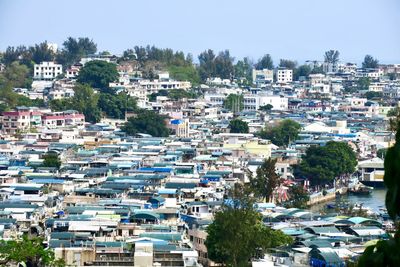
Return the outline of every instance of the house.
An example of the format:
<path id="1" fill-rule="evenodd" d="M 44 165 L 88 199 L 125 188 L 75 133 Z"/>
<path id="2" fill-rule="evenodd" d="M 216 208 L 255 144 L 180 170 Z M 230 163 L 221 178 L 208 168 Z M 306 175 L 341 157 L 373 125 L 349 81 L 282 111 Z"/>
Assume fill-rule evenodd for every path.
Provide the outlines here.
<path id="1" fill-rule="evenodd" d="M 37 80 L 52 80 L 63 73 L 62 66 L 61 64 L 57 64 L 53 62 L 42 62 L 42 63 L 34 65 L 34 73 L 33 78 Z"/>

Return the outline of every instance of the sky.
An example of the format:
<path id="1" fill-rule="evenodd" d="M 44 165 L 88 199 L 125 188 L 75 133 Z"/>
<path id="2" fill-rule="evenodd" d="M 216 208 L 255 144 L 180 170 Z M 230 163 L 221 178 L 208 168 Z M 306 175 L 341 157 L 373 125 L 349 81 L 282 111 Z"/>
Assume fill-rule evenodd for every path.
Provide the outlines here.
<path id="1" fill-rule="evenodd" d="M 0 51 L 4 51 L 7 46 L 30 45 L 44 41 L 56 43 L 61 47 L 63 41 L 68 37 L 89 37 L 97 43 L 99 52 L 106 50 L 119 55 L 126 49 L 138 45 L 152 45 L 191 53 L 196 57 L 201 52 L 209 48 L 218 51 L 229 49 L 232 55 L 237 59 L 247 56 L 255 60 L 267 53 L 271 54 L 276 64 L 282 58 L 296 60 L 300 63 L 306 60 L 323 60 L 323 53 L 330 49 L 340 50 L 340 61 L 360 63 L 367 53 L 379 59 L 380 63 L 400 63 L 400 0 L 216 0 L 110 0 L 0 0 Z"/>

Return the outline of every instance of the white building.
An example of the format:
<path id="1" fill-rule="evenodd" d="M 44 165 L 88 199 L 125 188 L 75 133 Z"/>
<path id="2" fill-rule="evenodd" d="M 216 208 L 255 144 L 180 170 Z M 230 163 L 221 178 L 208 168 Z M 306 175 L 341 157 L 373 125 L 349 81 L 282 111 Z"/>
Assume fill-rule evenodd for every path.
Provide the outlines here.
<path id="1" fill-rule="evenodd" d="M 293 81 L 293 71 L 289 69 L 283 68 L 278 68 L 276 72 L 276 82 L 279 83 L 288 83 Z"/>
<path id="2" fill-rule="evenodd" d="M 62 65 L 60 64 L 56 64 L 53 62 L 42 62 L 42 63 L 34 65 L 34 79 L 41 80 L 52 80 L 56 78 L 57 76 L 62 74 Z"/>

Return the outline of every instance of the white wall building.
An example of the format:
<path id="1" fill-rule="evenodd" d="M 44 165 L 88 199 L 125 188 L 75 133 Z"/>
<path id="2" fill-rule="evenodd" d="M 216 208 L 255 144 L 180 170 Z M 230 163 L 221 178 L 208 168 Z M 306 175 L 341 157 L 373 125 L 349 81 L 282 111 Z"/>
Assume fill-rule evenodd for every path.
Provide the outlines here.
<path id="1" fill-rule="evenodd" d="M 293 81 L 293 71 L 289 69 L 283 68 L 278 68 L 276 72 L 276 82 L 279 83 L 288 83 Z"/>
<path id="2" fill-rule="evenodd" d="M 253 69 L 252 72 L 252 79 L 254 84 L 259 84 L 272 83 L 273 81 L 273 70 L 265 69 L 259 70 Z"/>
<path id="3" fill-rule="evenodd" d="M 56 64 L 53 62 L 42 62 L 42 63 L 34 65 L 34 79 L 43 80 L 51 80 L 55 79 L 58 75 L 62 74 L 62 65 L 60 64 Z"/>

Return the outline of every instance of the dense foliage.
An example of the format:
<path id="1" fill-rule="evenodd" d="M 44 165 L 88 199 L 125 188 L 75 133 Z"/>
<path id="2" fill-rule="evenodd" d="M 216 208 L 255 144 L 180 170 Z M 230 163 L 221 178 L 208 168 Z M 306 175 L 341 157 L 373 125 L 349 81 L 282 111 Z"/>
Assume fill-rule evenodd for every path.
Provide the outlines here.
<path id="1" fill-rule="evenodd" d="M 43 155 L 43 160 L 44 158 L 43 165 L 45 167 L 53 167 L 59 169 L 61 165 L 61 161 L 56 153 L 45 153 L 47 154 Z"/>
<path id="2" fill-rule="evenodd" d="M 229 124 L 230 133 L 247 133 L 249 132 L 249 128 L 248 123 L 240 119 L 234 119 L 230 121 Z"/>
<path id="3" fill-rule="evenodd" d="M 81 37 L 77 39 L 72 37 L 68 37 L 66 41 L 63 42 L 63 47 L 59 53 L 57 54 L 56 61 L 66 67 L 79 62 L 81 58 L 89 55 L 97 53 L 97 44 L 93 42 L 93 41 L 86 37 Z"/>
<path id="4" fill-rule="evenodd" d="M 295 173 L 297 177 L 309 179 L 312 185 L 320 184 L 324 184 L 333 180 L 337 177 L 353 173 L 357 164 L 357 160 L 356 155 L 352 148 L 347 143 L 341 142 L 330 141 L 324 146 L 312 146 L 307 149 Z"/>
<path id="5" fill-rule="evenodd" d="M 365 68 L 377 68 L 379 64 L 379 61 L 371 56 L 372 55 L 366 55 L 363 62 L 362 63 L 362 67 Z"/>
<path id="6" fill-rule="evenodd" d="M 56 260 L 53 251 L 49 249 L 45 249 L 42 238 L 28 238 L 25 234 L 22 239 L 18 240 L 0 241 L 0 264 L 3 266 L 17 266 L 17 264 L 22 263 L 26 264 L 26 266 L 52 266 L 56 267 L 66 266 L 62 260 Z"/>
<path id="7" fill-rule="evenodd" d="M 242 111 L 244 107 L 244 100 L 243 95 L 231 94 L 229 94 L 227 98 L 225 100 L 223 104 L 224 106 L 224 108 L 228 109 L 234 113 L 236 113 Z"/>
<path id="8" fill-rule="evenodd" d="M 262 130 L 258 133 L 261 138 L 271 140 L 272 143 L 278 146 L 286 146 L 292 141 L 296 140 L 301 128 L 300 124 L 294 121 L 289 119 L 285 119 L 274 126 L 267 126 Z"/>
<path id="9" fill-rule="evenodd" d="M 234 58 L 230 54 L 229 50 L 219 52 L 217 56 L 215 55 L 213 50 L 210 49 L 203 52 L 198 56 L 199 62 L 199 67 L 198 69 L 201 80 L 205 81 L 209 78 L 215 77 L 219 77 L 223 79 L 232 79 L 234 72 L 234 64 L 233 66 Z"/>
<path id="10" fill-rule="evenodd" d="M 205 244 L 207 248 L 209 258 L 216 262 L 235 267 L 240 266 L 248 266 L 251 259 L 258 256 L 262 256 L 266 249 L 292 243 L 292 239 L 288 236 L 284 235 L 281 231 L 275 231 L 266 226 L 262 222 L 262 216 L 254 208 L 254 203 L 252 199 L 248 197 L 248 192 L 244 192 L 242 188 L 236 185 L 232 192 L 230 201 L 223 205 L 222 210 L 215 214 L 213 223 L 208 226 L 207 231 L 208 235 Z"/>
<path id="11" fill-rule="evenodd" d="M 268 69 L 273 69 L 274 67 L 272 58 L 270 54 L 267 54 L 262 57 L 262 59 L 261 57 L 255 65 L 255 67 L 257 70 Z"/>
<path id="12" fill-rule="evenodd" d="M 326 51 L 324 56 L 324 60 L 326 63 L 337 64 L 339 61 L 339 55 L 340 55 L 339 51 L 335 50 L 328 50 L 330 51 Z"/>
<path id="13" fill-rule="evenodd" d="M 290 186 L 287 193 L 289 198 L 288 201 L 284 202 L 283 205 L 287 208 L 292 208 L 305 209 L 309 206 L 307 204 L 310 198 L 308 193 L 302 186 L 298 185 L 294 185 Z"/>
<path id="14" fill-rule="evenodd" d="M 117 81 L 119 75 L 115 64 L 100 60 L 94 60 L 87 63 L 80 69 L 79 74 L 77 78 L 77 81 L 83 84 L 87 84 L 92 87 L 101 89 L 101 91 L 106 92 L 110 92 L 109 87 L 109 83 Z"/>
<path id="15" fill-rule="evenodd" d="M 275 166 L 277 159 L 268 158 L 263 161 L 262 165 L 257 168 L 255 177 L 248 172 L 250 182 L 249 185 L 252 193 L 257 197 L 268 202 L 272 199 L 274 190 L 281 184 L 282 180 L 280 176 L 276 172 Z"/>
<path id="16" fill-rule="evenodd" d="M 140 110 L 136 116 L 130 117 L 122 128 L 123 131 L 130 135 L 134 135 L 140 133 L 149 134 L 155 137 L 167 137 L 170 133 L 168 128 L 166 127 L 166 123 L 165 121 L 167 118 L 155 112 L 147 110 Z"/>

